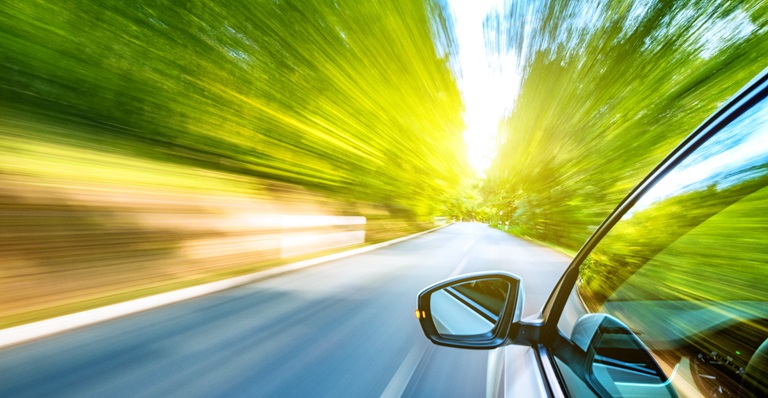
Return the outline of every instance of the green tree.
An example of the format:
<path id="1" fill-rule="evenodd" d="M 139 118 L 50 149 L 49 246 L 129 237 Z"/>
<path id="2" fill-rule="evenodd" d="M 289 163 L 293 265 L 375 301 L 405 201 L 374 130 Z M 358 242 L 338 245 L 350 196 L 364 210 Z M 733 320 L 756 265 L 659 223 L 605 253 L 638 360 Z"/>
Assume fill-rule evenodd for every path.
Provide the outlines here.
<path id="1" fill-rule="evenodd" d="M 486 34 L 495 51 L 515 54 L 522 81 L 513 111 L 504 121 L 499 138 L 499 154 L 489 170 L 486 186 L 489 200 L 506 191 L 509 206 L 517 206 L 515 221 L 525 234 L 572 249 L 577 249 L 626 194 L 678 143 L 719 106 L 767 65 L 761 54 L 768 52 L 768 6 L 764 2 L 676 1 L 641 2 L 555 1 L 512 2 L 504 13 L 491 14 L 486 20 Z"/>
<path id="2" fill-rule="evenodd" d="M 67 127 L 66 137 L 35 137 L 44 140 L 58 139 L 101 148 L 235 172 L 304 186 L 342 200 L 365 201 L 406 209 L 413 215 L 434 213 L 441 200 L 456 187 L 464 172 L 462 103 L 450 65 L 455 52 L 453 30 L 441 0 L 359 1 L 268 1 L 242 2 L 194 0 L 182 3 L 164 0 L 120 2 L 9 0 L 0 11 L 0 106 L 5 118 L 43 120 Z"/>

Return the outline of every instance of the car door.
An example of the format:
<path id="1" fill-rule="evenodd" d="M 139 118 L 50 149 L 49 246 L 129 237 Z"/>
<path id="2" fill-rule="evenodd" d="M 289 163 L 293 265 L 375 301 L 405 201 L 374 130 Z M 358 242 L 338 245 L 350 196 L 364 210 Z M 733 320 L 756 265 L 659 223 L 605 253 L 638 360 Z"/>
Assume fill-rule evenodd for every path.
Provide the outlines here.
<path id="1" fill-rule="evenodd" d="M 768 397 L 768 98 L 768 76 L 765 71 L 686 139 L 660 166 L 631 193 L 586 243 L 567 270 L 543 310 L 540 349 L 543 372 L 548 377 L 552 395 L 644 397 Z"/>
<path id="2" fill-rule="evenodd" d="M 610 215 L 583 246 L 561 278 L 538 317 L 521 319 L 525 283 L 518 276 L 503 272 L 486 272 L 459 276 L 431 285 L 419 293 L 416 315 L 427 337 L 437 345 L 472 349 L 490 349 L 511 345 L 490 355 L 496 358 L 502 352 L 500 381 L 487 390 L 491 397 L 517 391 L 526 396 L 627 397 L 768 397 L 768 163 L 768 69 L 685 139 Z"/>

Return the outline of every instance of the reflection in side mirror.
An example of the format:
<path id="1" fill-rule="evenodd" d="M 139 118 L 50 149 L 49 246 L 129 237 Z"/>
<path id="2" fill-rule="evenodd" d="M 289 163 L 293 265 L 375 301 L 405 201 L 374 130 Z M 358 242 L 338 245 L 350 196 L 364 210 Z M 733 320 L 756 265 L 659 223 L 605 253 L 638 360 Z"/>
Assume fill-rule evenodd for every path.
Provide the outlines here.
<path id="1" fill-rule="evenodd" d="M 443 336 L 456 336 L 479 335 L 490 333 L 497 324 L 510 290 L 510 282 L 497 278 L 474 280 L 446 287 L 433 292 L 430 301 L 433 321 L 438 333 Z"/>
<path id="2" fill-rule="evenodd" d="M 587 360 L 586 369 L 587 377 L 592 385 L 610 396 L 627 396 L 669 398 L 677 396 L 669 381 L 648 350 L 630 329 L 616 318 L 605 314 L 587 314 L 578 319 L 572 332 L 572 340 L 586 355 Z"/>
<path id="3" fill-rule="evenodd" d="M 493 348 L 501 345 L 508 340 L 511 327 L 519 323 L 523 305 L 523 294 L 522 283 L 518 277 L 507 273 L 497 272 L 465 275 L 444 281 L 424 289 L 419 295 L 419 307 L 416 314 L 427 337 L 437 344 L 466 348 Z"/>

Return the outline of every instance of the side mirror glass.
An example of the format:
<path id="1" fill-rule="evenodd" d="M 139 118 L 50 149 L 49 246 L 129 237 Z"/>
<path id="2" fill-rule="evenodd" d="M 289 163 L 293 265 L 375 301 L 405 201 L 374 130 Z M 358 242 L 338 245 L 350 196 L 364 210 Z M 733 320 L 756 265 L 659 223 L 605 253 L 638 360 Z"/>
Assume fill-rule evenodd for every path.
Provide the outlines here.
<path id="1" fill-rule="evenodd" d="M 606 314 L 586 314 L 576 321 L 572 334 L 572 340 L 586 355 L 586 377 L 594 388 L 609 396 L 634 396 L 668 398 L 677 396 L 666 376 L 648 350 L 637 337 L 630 328 L 617 319 Z"/>
<path id="2" fill-rule="evenodd" d="M 424 289 L 419 295 L 419 307 L 416 314 L 427 337 L 437 344 L 455 347 L 484 349 L 498 347 L 510 338 L 510 329 L 519 323 L 523 305 L 523 290 L 520 278 L 510 273 L 495 272 L 464 275 L 443 281 Z"/>
<path id="3" fill-rule="evenodd" d="M 499 278 L 490 278 L 486 279 L 478 279 L 447 286 L 432 293 L 430 307 L 433 321 L 438 333 L 442 336 L 447 337 L 482 335 L 489 333 L 497 326 L 500 316 L 510 292 L 510 282 Z"/>

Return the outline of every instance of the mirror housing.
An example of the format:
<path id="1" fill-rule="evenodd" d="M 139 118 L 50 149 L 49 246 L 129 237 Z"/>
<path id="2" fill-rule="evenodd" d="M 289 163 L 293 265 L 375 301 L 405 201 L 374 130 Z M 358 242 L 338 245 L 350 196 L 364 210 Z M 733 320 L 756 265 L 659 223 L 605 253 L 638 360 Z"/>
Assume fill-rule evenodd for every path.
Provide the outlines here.
<path id="1" fill-rule="evenodd" d="M 519 329 L 524 301 L 524 291 L 522 281 L 518 276 L 505 272 L 482 272 L 462 275 L 444 280 L 423 289 L 418 295 L 418 308 L 415 313 L 427 338 L 436 344 L 450 347 L 474 349 L 492 349 L 510 342 L 515 338 Z M 488 299 L 481 294 L 474 300 L 468 297 L 473 295 L 470 286 L 495 287 L 495 298 Z M 453 313 L 457 311 L 473 315 L 462 318 L 454 316 L 450 319 L 436 320 L 433 311 L 433 305 L 437 305 L 446 313 Z M 502 293 L 498 286 L 507 286 L 506 292 Z M 448 334 L 447 330 L 454 333 L 458 329 L 462 333 Z M 479 326 L 485 322 L 486 328 Z"/>

